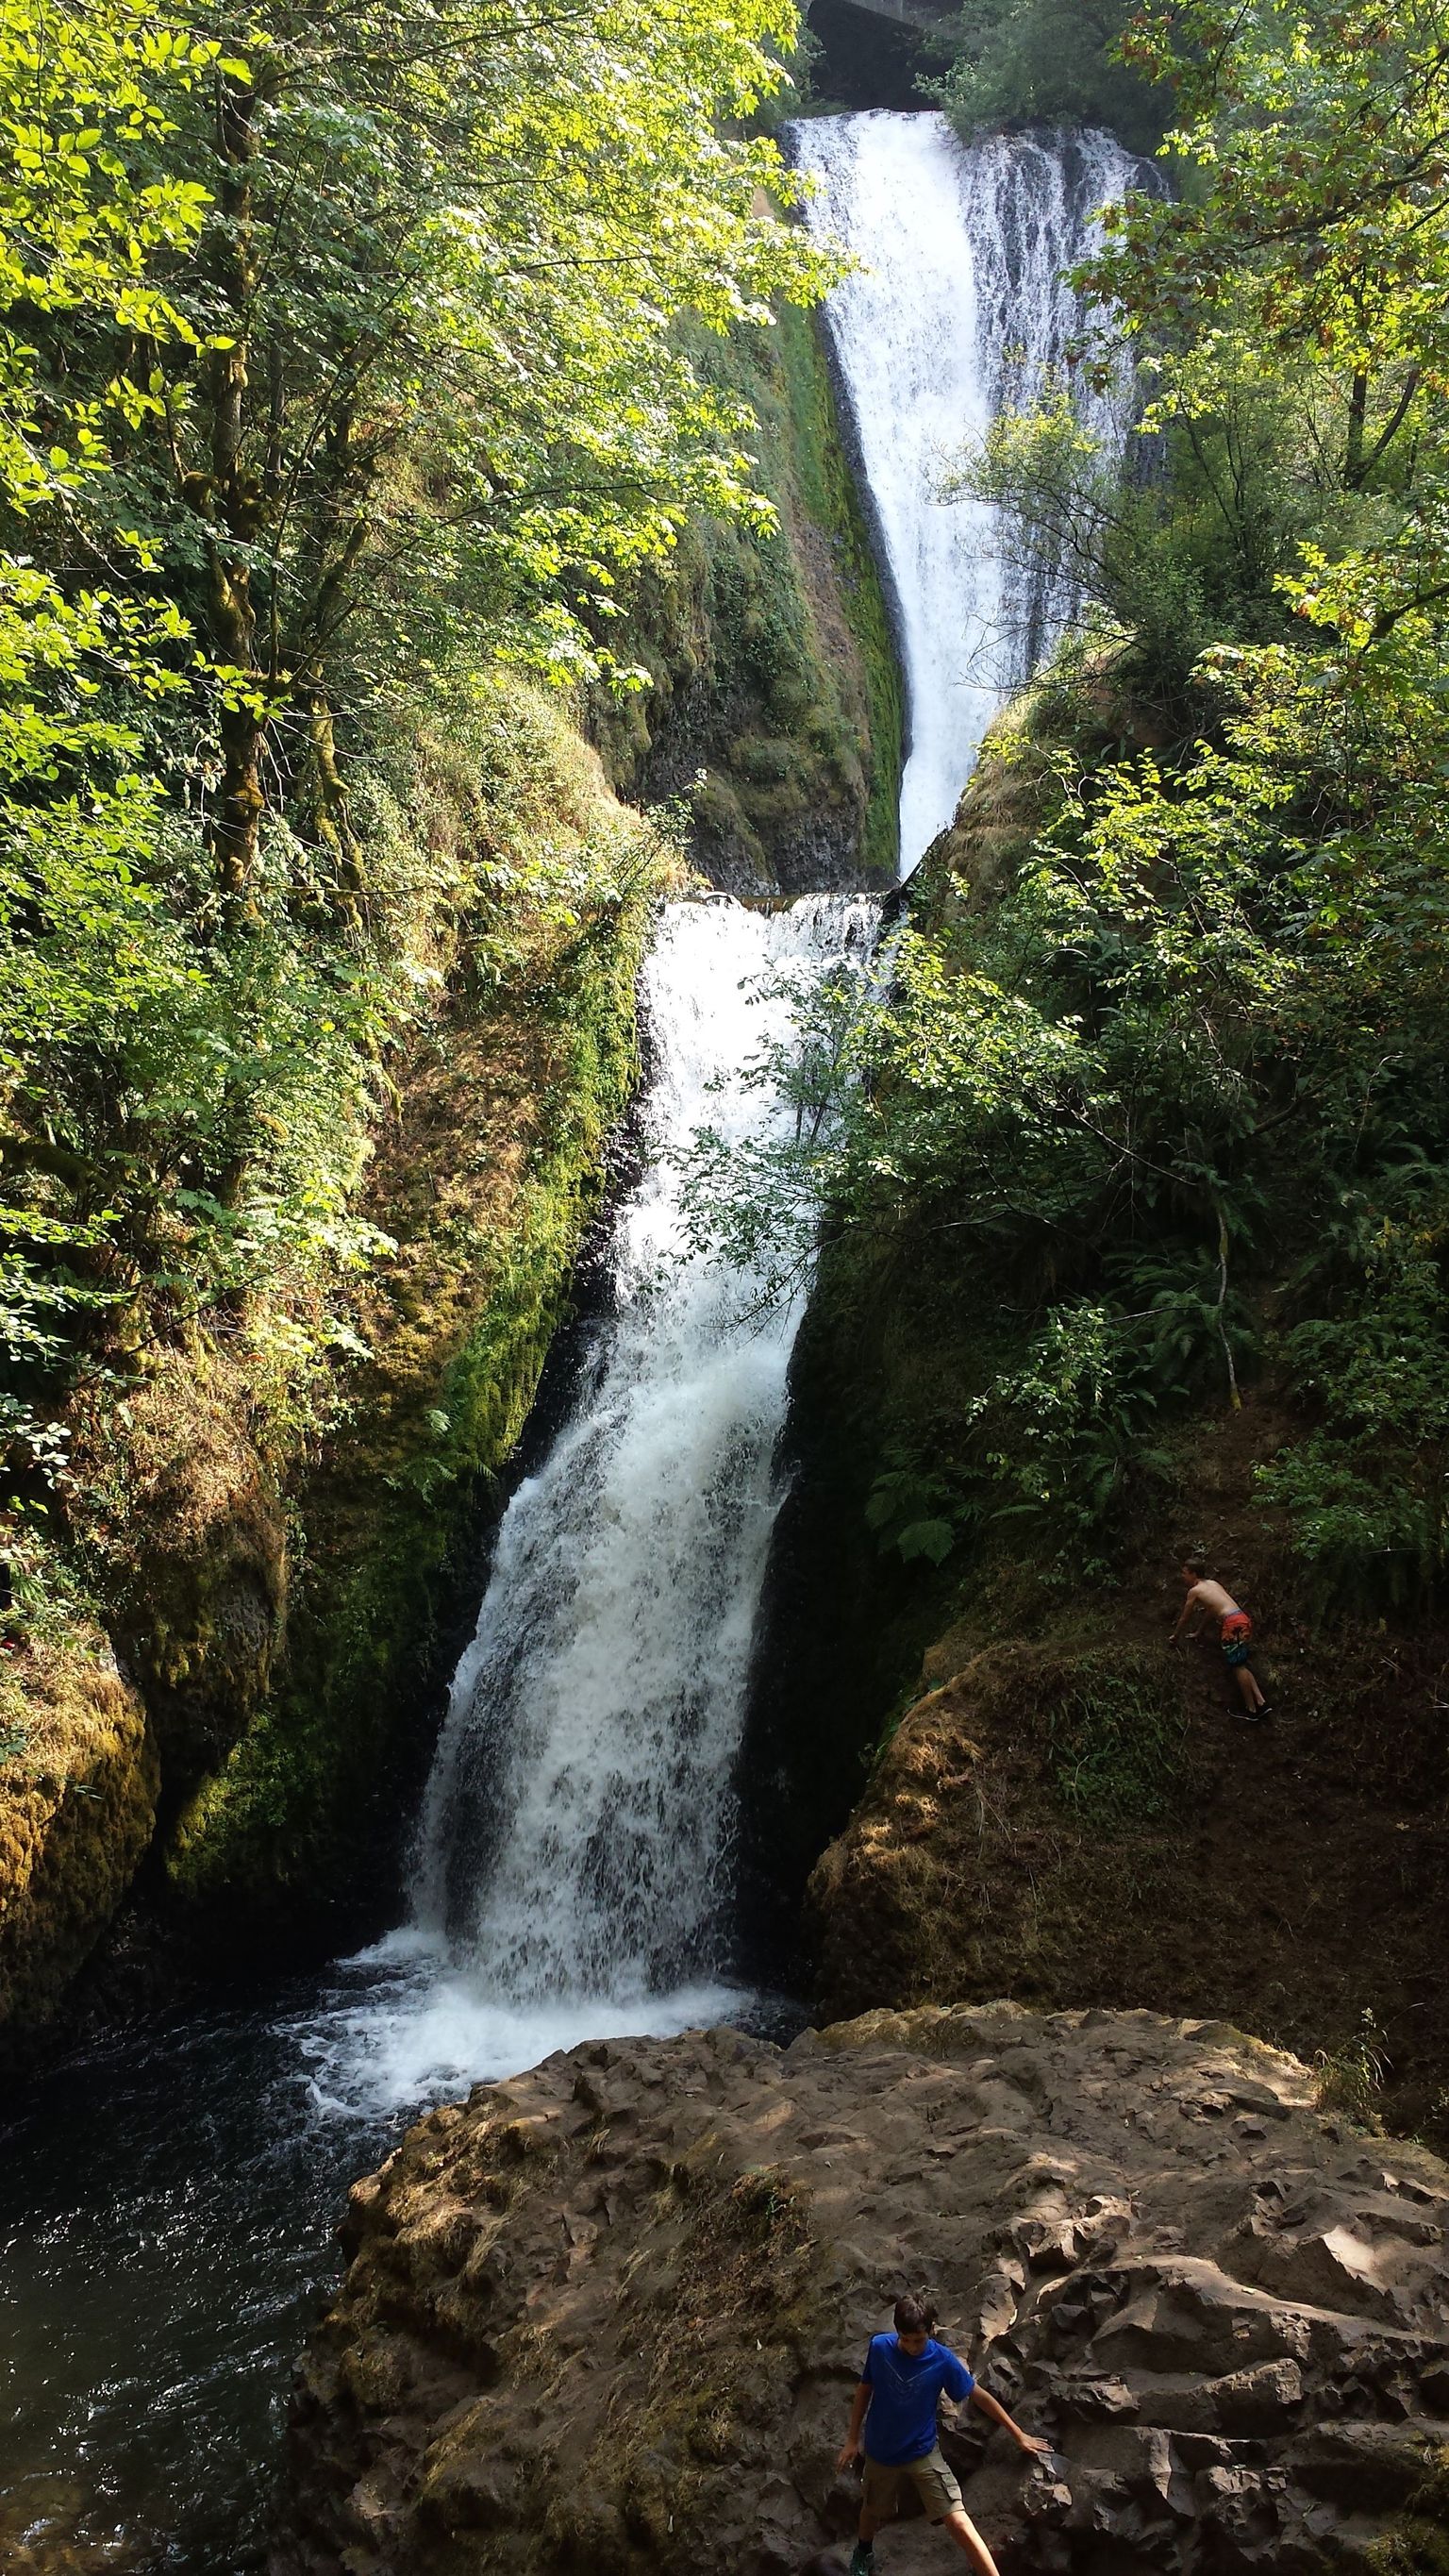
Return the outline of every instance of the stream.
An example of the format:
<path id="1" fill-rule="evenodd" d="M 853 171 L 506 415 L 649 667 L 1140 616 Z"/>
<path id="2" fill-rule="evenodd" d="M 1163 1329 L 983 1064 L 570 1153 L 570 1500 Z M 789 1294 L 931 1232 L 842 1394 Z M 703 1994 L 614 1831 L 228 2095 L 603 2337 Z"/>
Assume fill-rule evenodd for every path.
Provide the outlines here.
<path id="1" fill-rule="evenodd" d="M 314 1978 L 126 2032 L 81 2053 L 0 2114 L 0 2561 L 16 2570 L 241 2576 L 260 2565 L 291 2364 L 336 2268 L 331 2233 L 349 2179 L 375 2165 L 420 2106 L 594 2035 L 669 2031 L 723 2018 L 767 2032 L 791 2027 L 790 2003 L 738 1982 L 734 1923 L 735 1787 L 753 1628 L 780 1491 L 773 1466 L 798 1311 L 751 1321 L 749 1278 L 679 1258 L 679 1155 L 699 1126 L 761 1139 L 788 1110 L 746 1076 L 761 1035 L 786 1028 L 798 985 L 826 972 L 868 973 L 879 917 L 874 899 L 815 896 L 771 913 L 720 898 L 668 907 L 644 974 L 653 1057 L 643 1171 L 614 1219 L 610 1311 L 586 1339 L 563 1427 L 503 1515 L 475 1636 L 461 1659 L 415 1835 L 408 1919 L 373 1949 Z M 1091 210 L 1124 186 L 1134 166 L 1107 137 L 996 138 L 965 150 L 935 114 L 872 114 L 802 121 L 793 148 L 819 184 L 809 220 L 851 247 L 864 265 L 832 297 L 828 325 L 896 616 L 909 708 L 909 757 L 902 793 L 903 873 L 950 815 L 991 714 L 1039 659 L 1074 606 L 1059 566 L 1004 568 L 987 511 L 941 492 L 953 448 L 1047 379 L 1082 318 L 1059 273 L 1085 246 Z M 1108 442 L 1126 429 L 1120 401 L 1103 395 L 1096 427 Z"/>

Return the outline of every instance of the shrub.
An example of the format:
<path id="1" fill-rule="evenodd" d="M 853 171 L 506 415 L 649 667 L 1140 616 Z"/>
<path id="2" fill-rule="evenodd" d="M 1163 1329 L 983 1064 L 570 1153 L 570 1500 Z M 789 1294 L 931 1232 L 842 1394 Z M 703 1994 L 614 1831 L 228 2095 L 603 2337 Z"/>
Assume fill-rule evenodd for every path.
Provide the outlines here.
<path id="1" fill-rule="evenodd" d="M 1073 121 L 1108 126 L 1133 148 L 1151 152 L 1161 138 L 1164 120 L 1161 94 L 1116 59 L 1115 46 L 1130 16 L 1128 0 L 966 0 L 942 38 L 956 57 L 949 72 L 931 87 L 965 138 L 984 128 L 1038 120 Z"/>

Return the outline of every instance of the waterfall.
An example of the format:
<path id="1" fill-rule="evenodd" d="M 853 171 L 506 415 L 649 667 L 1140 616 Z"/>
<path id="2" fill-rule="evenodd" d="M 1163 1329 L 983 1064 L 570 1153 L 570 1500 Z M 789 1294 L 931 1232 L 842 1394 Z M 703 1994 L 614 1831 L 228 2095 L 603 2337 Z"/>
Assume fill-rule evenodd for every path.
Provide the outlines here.
<path id="1" fill-rule="evenodd" d="M 950 461 L 1005 409 L 1024 409 L 1058 369 L 1088 316 L 1062 275 L 1091 245 L 1094 213 L 1146 174 L 1106 133 L 989 136 L 966 148 L 940 114 L 874 112 L 799 121 L 790 131 L 795 160 L 817 183 L 807 216 L 812 230 L 843 245 L 861 265 L 831 294 L 825 311 L 894 609 L 906 686 L 909 744 L 901 796 L 901 871 L 906 875 L 951 817 L 987 725 L 1009 692 L 1028 678 L 1072 615 L 1077 601 L 1059 567 L 1008 563 L 992 510 L 970 499 L 943 500 L 941 484 Z M 1083 426 L 1117 454 L 1128 430 L 1129 386 L 1079 394 Z"/>
<path id="2" fill-rule="evenodd" d="M 595 1334 L 571 1413 L 539 1468 L 517 1488 L 502 1521 L 475 1635 L 458 1667 L 418 1829 L 411 1924 L 367 1960 L 387 1978 L 320 2028 L 311 2051 L 323 2094 L 403 2101 L 463 2078 L 510 2071 L 591 2033 L 682 2027 L 739 2003 L 717 1985 L 728 1944 L 734 1769 L 742 1732 L 749 1651 L 771 1529 L 782 1497 L 772 1471 L 797 1310 L 751 1318 L 749 1277 L 699 1257 L 681 1260 L 681 1154 L 704 1124 L 730 1139 L 763 1138 L 789 1111 L 750 1071 L 763 1039 L 787 1032 L 799 982 L 844 965 L 867 971 L 880 918 L 874 900 L 816 896 L 769 914 L 722 899 L 669 906 L 645 970 L 643 998 L 653 1055 L 643 1173 L 617 1213 L 611 1243 L 612 1313 Z"/>
<path id="3" fill-rule="evenodd" d="M 682 1257 L 681 1153 L 701 1125 L 759 1144 L 793 1112 L 751 1069 L 762 1038 L 787 1032 L 798 989 L 835 970 L 871 974 L 877 903 L 817 896 L 772 914 L 720 900 L 669 907 L 643 978 L 651 1057 L 643 1167 L 611 1228 L 611 1304 L 579 1357 L 567 1419 L 502 1516 L 475 1635 L 458 1667 L 419 1823 L 409 1921 L 375 1949 L 273 1995 L 125 2025 L 58 2071 L 32 2117 L 4 2104 L 11 2191 L 0 2215 L 0 2339 L 18 2359 L 0 2406 L 9 2438 L 0 2523 L 26 2565 L 210 2570 L 261 2565 L 285 2361 L 319 2314 L 332 2275 L 327 2242 L 346 2176 L 379 2161 L 421 2104 L 584 2041 L 759 2015 L 763 2000 L 730 1985 L 734 1850 L 749 1651 L 780 1494 L 773 1467 L 797 1311 L 749 1322 L 750 1277 Z M 908 863 L 950 812 L 1000 688 L 1026 671 L 1072 603 L 1048 569 L 1007 576 L 982 515 L 935 498 L 940 458 L 1055 363 L 1076 315 L 1054 269 L 1082 245 L 1092 204 L 1122 184 L 1126 162 L 1106 140 L 989 143 L 964 154 L 933 116 L 830 119 L 801 129 L 800 155 L 824 182 L 815 220 L 834 223 L 869 265 L 833 298 L 832 323 L 898 613 L 913 725 L 902 822 Z"/>
<path id="4" fill-rule="evenodd" d="M 518 2068 L 589 2035 L 675 2028 L 739 2007 L 718 1981 L 728 1960 L 735 1793 L 751 1639 L 780 1492 L 772 1471 L 797 1312 L 741 1325 L 750 1279 L 681 1252 L 680 1157 L 700 1127 L 759 1141 L 790 1111 L 749 1069 L 762 1037 L 788 1029 L 794 979 L 869 963 L 879 917 L 874 902 L 818 896 L 771 914 L 721 899 L 669 907 L 644 975 L 653 1058 L 643 1175 L 618 1212 L 612 1242 L 612 1314 L 594 1335 L 569 1419 L 505 1511 L 475 1635 L 458 1668 L 419 1823 L 410 1923 L 358 1963 L 305 2043 L 319 2100 L 387 2105 Z M 829 319 L 896 606 L 912 734 L 902 796 L 902 854 L 909 867 L 951 814 L 989 717 L 1071 614 L 1071 591 L 1052 566 L 1007 567 L 989 512 L 939 495 L 944 462 L 1006 404 L 1028 402 L 1083 319 L 1059 272 L 1088 242 L 1092 210 L 1125 185 L 1134 166 L 1109 138 L 995 138 L 964 150 L 940 116 L 869 114 L 801 123 L 796 156 L 821 182 L 811 221 L 842 238 L 863 264 L 830 298 Z M 1087 397 L 1090 422 L 1109 441 L 1126 433 L 1122 398 Z"/>

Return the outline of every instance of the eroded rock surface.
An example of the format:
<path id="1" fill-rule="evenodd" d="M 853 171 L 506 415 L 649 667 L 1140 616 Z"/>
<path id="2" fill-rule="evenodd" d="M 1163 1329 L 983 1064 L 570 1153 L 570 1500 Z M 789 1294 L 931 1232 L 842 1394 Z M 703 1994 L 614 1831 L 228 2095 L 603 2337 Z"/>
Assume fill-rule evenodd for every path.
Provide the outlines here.
<path id="1" fill-rule="evenodd" d="M 0 2031 L 23 2032 L 45 2022 L 110 1922 L 151 1840 L 159 1785 L 159 1763 L 144 1705 L 135 1689 L 121 1677 L 109 1647 L 98 1631 L 80 1624 L 64 1650 L 47 1642 L 24 1661 L 22 1686 L 10 1701 L 24 1711 L 13 1737 L 0 1710 L 0 1994 Z"/>
<path id="2" fill-rule="evenodd" d="M 304 2359 L 293 2413 L 290 2485 L 272 2576 L 471 2576 L 472 2570 L 713 2570 L 760 2576 L 804 2566 L 851 2530 L 857 2491 L 834 2467 L 863 2347 L 903 2286 L 930 2284 L 948 2337 L 1054 2454 L 1029 2468 L 1004 2435 L 946 2434 L 974 2515 L 1008 2570 L 1090 2570 L 1097 2576 L 1351 2567 L 1398 2520 L 1449 2434 L 1449 2170 L 1424 2150 L 1363 2136 L 1314 2112 L 1306 2069 L 1220 2025 L 1168 2022 L 1147 2013 L 1036 2014 L 1006 2004 L 869 2015 L 779 2049 L 724 2031 L 584 2046 L 421 2121 L 381 2171 L 353 2190 L 345 2287 Z M 946 2564 L 945 2542 L 911 2522 L 881 2540 L 883 2576 Z"/>

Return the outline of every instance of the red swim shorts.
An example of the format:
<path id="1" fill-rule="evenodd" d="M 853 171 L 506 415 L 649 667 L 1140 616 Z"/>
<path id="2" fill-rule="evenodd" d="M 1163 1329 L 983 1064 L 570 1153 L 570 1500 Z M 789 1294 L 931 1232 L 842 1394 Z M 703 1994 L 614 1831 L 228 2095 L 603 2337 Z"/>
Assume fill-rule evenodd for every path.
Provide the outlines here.
<path id="1" fill-rule="evenodd" d="M 1246 1663 L 1249 1655 L 1252 1624 L 1250 1615 L 1240 1610 L 1226 1616 L 1221 1622 L 1220 1641 L 1225 1660 L 1229 1667 L 1236 1668 Z"/>

